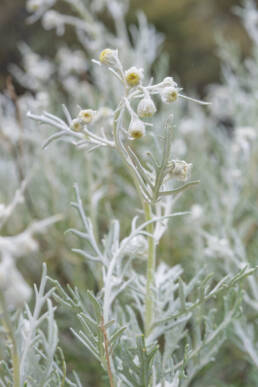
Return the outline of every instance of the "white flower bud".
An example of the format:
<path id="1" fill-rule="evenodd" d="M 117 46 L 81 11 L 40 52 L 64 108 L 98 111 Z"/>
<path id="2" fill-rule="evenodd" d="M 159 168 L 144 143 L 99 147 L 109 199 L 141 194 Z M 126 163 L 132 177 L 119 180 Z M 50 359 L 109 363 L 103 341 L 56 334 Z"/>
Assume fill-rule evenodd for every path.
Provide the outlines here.
<path id="1" fill-rule="evenodd" d="M 94 118 L 97 112 L 91 109 L 84 109 L 79 112 L 78 117 L 83 123 L 87 124 L 91 123 Z"/>
<path id="2" fill-rule="evenodd" d="M 36 12 L 40 7 L 42 2 L 40 1 L 42 0 L 28 0 L 26 4 L 26 8 L 28 12 Z"/>
<path id="3" fill-rule="evenodd" d="M 164 103 L 171 103 L 177 100 L 179 91 L 177 87 L 166 87 L 160 91 L 161 98 Z"/>
<path id="4" fill-rule="evenodd" d="M 138 116 L 142 118 L 151 117 L 155 114 L 157 110 L 155 105 L 152 99 L 148 96 L 146 96 L 140 101 L 137 108 L 137 112 Z"/>
<path id="5" fill-rule="evenodd" d="M 109 49 L 111 48 L 107 48 L 100 52 L 99 59 L 101 63 L 106 65 L 109 66 L 113 66 L 117 64 L 118 62 L 118 52 L 117 50 Z"/>
<path id="6" fill-rule="evenodd" d="M 143 137 L 145 134 L 145 126 L 143 122 L 136 116 L 134 116 L 131 120 L 128 131 L 129 135 L 132 139 L 137 139 Z"/>
<path id="7" fill-rule="evenodd" d="M 144 257 L 146 253 L 148 248 L 148 244 L 146 239 L 145 237 L 141 235 L 138 235 L 136 236 L 130 240 L 125 249 L 125 253 L 129 255 L 133 255 L 138 258 L 142 258 Z"/>
<path id="8" fill-rule="evenodd" d="M 191 171 L 192 165 L 191 163 L 186 163 L 185 161 L 181 160 L 173 160 L 168 164 L 169 171 L 168 171 L 171 176 L 171 177 L 184 181 L 188 179 L 190 175 Z"/>
<path id="9" fill-rule="evenodd" d="M 74 118 L 76 119 L 73 119 L 71 124 L 70 129 L 76 132 L 78 132 L 82 131 L 83 127 L 81 120 L 78 118 Z"/>
<path id="10" fill-rule="evenodd" d="M 130 68 L 125 72 L 125 76 L 127 84 L 131 87 L 137 86 L 141 81 L 143 77 L 144 73 L 143 69 L 134 67 L 136 66 L 134 66 Z"/>
<path id="11" fill-rule="evenodd" d="M 169 87 L 177 87 L 177 84 L 172 77 L 165 77 L 163 81 L 161 82 L 162 88 Z"/>
<path id="12" fill-rule="evenodd" d="M 62 35 L 64 32 L 64 23 L 62 19 L 62 16 L 57 12 L 53 10 L 48 10 L 44 15 L 42 19 L 42 22 L 43 26 L 46 30 L 50 30 L 56 28 L 57 30 L 58 35 Z"/>

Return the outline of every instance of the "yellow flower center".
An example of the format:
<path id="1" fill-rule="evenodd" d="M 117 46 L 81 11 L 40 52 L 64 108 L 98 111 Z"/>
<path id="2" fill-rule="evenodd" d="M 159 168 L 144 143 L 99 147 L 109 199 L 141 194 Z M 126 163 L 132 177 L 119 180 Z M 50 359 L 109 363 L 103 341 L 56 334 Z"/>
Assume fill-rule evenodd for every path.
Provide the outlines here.
<path id="1" fill-rule="evenodd" d="M 141 138 L 143 136 L 143 132 L 139 130 L 136 130 L 132 132 L 131 135 L 133 138 L 138 139 L 136 138 Z"/>
<path id="2" fill-rule="evenodd" d="M 126 79 L 127 83 L 131 86 L 135 86 L 139 84 L 140 78 L 138 74 L 136 73 L 131 73 L 127 75 Z"/>
<path id="3" fill-rule="evenodd" d="M 90 122 L 92 118 L 91 114 L 87 113 L 85 113 L 84 112 L 83 117 L 86 122 Z"/>
<path id="4" fill-rule="evenodd" d="M 175 101 L 177 99 L 178 95 L 177 91 L 172 91 L 174 92 L 171 92 L 169 97 L 171 98 L 169 98 L 171 102 Z"/>
<path id="5" fill-rule="evenodd" d="M 78 123 L 75 123 L 73 126 L 73 130 L 76 131 L 80 131 L 81 127 L 82 126 Z"/>

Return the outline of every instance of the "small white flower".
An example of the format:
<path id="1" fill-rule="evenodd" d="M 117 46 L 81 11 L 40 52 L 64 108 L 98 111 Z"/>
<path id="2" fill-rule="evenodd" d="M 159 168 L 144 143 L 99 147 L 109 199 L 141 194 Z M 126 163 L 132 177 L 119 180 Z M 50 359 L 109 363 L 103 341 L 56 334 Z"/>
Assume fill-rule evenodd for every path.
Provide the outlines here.
<path id="1" fill-rule="evenodd" d="M 155 114 L 157 110 L 155 105 L 153 101 L 150 97 L 151 96 L 145 96 L 139 103 L 137 109 L 137 113 L 140 118 L 152 117 Z"/>
<path id="2" fill-rule="evenodd" d="M 143 137 L 145 134 L 145 126 L 143 122 L 137 116 L 133 116 L 131 120 L 128 131 L 129 135 L 132 139 L 137 139 Z"/>
<path id="3" fill-rule="evenodd" d="M 26 8 L 28 12 L 35 12 L 39 9 L 42 4 L 42 1 L 40 0 L 28 0 L 26 4 Z"/>
<path id="4" fill-rule="evenodd" d="M 79 132 L 83 130 L 83 126 L 81 120 L 78 118 L 76 118 L 72 120 L 70 128 L 72 128 L 70 129 L 76 132 Z"/>
<path id="5" fill-rule="evenodd" d="M 178 97 L 179 93 L 179 89 L 176 87 L 166 87 L 160 91 L 161 98 L 164 103 L 171 103 L 176 101 Z"/>
<path id="6" fill-rule="evenodd" d="M 84 109 L 79 112 L 78 117 L 83 123 L 87 124 L 91 123 L 94 118 L 97 112 L 91 109 Z"/>
<path id="7" fill-rule="evenodd" d="M 131 87 L 137 86 L 141 81 L 144 75 L 144 72 L 142 68 L 137 68 L 134 66 L 130 68 L 125 72 L 125 76 L 127 84 Z"/>
<path id="8" fill-rule="evenodd" d="M 99 59 L 101 63 L 106 65 L 109 66 L 115 66 L 118 62 L 118 50 L 114 50 L 109 48 L 107 48 L 100 52 Z"/>

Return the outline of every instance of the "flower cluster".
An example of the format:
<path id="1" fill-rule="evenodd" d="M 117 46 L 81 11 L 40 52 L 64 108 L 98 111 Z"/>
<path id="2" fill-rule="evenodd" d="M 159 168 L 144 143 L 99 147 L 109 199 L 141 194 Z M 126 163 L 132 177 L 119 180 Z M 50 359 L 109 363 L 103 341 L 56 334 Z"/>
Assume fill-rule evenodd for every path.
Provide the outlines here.
<path id="1" fill-rule="evenodd" d="M 76 132 L 80 132 L 83 131 L 84 126 L 86 126 L 91 123 L 92 123 L 96 115 L 96 111 L 95 111 L 91 109 L 85 109 L 80 111 L 78 115 L 75 119 L 73 119 L 70 126 L 72 130 Z"/>
<path id="2" fill-rule="evenodd" d="M 126 70 L 125 71 L 119 57 L 117 49 L 106 48 L 99 54 L 99 62 L 95 61 L 93 62 L 107 66 L 110 71 L 122 82 L 125 88 L 125 97 L 123 103 L 130 116 L 130 120 L 128 128 L 128 135 L 130 139 L 138 139 L 143 137 L 146 133 L 146 126 L 151 125 L 143 121 L 143 119 L 152 117 L 157 111 L 155 103 L 153 99 L 155 95 L 159 95 L 163 103 L 168 104 L 175 102 L 180 97 L 193 100 L 192 99 L 181 94 L 182 89 L 178 87 L 176 81 L 171 77 L 165 77 L 163 81 L 157 84 L 152 85 L 151 83 L 144 85 L 144 69 L 133 66 Z M 136 113 L 132 108 L 132 103 L 138 99 Z M 206 103 L 196 100 L 193 101 L 203 104 L 207 104 Z"/>

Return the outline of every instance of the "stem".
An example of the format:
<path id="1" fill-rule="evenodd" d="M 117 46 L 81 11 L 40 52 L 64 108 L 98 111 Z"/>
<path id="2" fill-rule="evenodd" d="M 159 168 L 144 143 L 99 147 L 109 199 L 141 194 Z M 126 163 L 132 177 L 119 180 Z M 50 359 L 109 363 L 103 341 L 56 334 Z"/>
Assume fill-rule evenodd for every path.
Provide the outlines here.
<path id="1" fill-rule="evenodd" d="M 104 345 L 105 353 L 107 364 L 107 370 L 109 379 L 110 387 L 115 387 L 113 380 L 112 372 L 111 369 L 111 365 L 109 348 L 109 344 L 107 335 L 106 330 L 104 324 L 104 320 L 102 316 L 101 323 L 101 328 L 103 335 L 104 341 Z"/>
<path id="2" fill-rule="evenodd" d="M 148 249 L 147 272 L 147 279 L 145 299 L 145 317 L 144 322 L 145 328 L 145 332 L 146 338 L 150 334 L 152 322 L 153 322 L 153 314 L 154 310 L 153 305 L 152 288 L 154 284 L 154 277 L 156 262 L 156 255 L 155 242 L 153 237 L 149 235 L 148 240 Z M 151 205 L 145 201 L 144 206 L 145 220 L 148 221 L 152 219 Z M 154 223 L 147 224 L 147 232 L 153 235 L 154 231 Z"/>
<path id="3" fill-rule="evenodd" d="M 154 229 L 154 223 L 152 222 L 147 225 L 147 232 L 153 236 L 148 236 L 148 249 L 147 272 L 147 279 L 145 299 L 145 308 L 144 325 L 146 338 L 150 334 L 152 322 L 153 322 L 153 303 L 152 290 L 154 283 L 154 276 L 156 264 L 156 255 L 155 242 L 153 237 Z M 146 223 L 147 222 L 152 220 L 152 215 L 151 204 L 144 200 L 144 196 L 141 190 L 136 176 L 134 172 L 130 167 L 122 149 L 120 147 L 116 121 L 119 116 L 119 109 L 115 115 L 114 122 L 114 137 L 117 148 L 130 173 L 132 177 L 140 199 L 144 211 Z"/>
<path id="4" fill-rule="evenodd" d="M 92 167 L 92 155 L 88 153 L 89 154 L 85 153 L 86 163 L 87 163 L 86 168 L 88 187 L 88 204 L 89 208 L 90 218 L 93 228 L 93 233 L 97 243 L 99 242 L 98 224 L 97 219 L 97 215 L 95 207 L 92 199 L 94 194 L 93 180 L 92 175 L 93 174 Z M 103 285 L 102 270 L 102 264 L 100 263 L 96 263 L 97 271 L 96 276 L 97 274 L 97 281 L 99 289 L 101 289 Z"/>
<path id="5" fill-rule="evenodd" d="M 99 241 L 98 232 L 97 214 L 96 213 L 92 198 L 93 198 L 94 192 L 93 182 L 92 173 L 92 159 L 91 154 L 85 153 L 86 163 L 86 168 L 88 187 L 88 203 L 89 207 L 90 217 L 92 223 L 94 235 L 97 242 Z"/>
<path id="6" fill-rule="evenodd" d="M 3 294 L 0 291 L 0 303 L 2 307 L 3 311 L 3 318 L 2 316 L 3 324 L 4 326 L 8 337 L 11 342 L 11 354 L 13 370 L 13 386 L 16 387 L 20 387 L 20 375 L 19 362 L 19 358 L 15 339 L 10 319 L 6 306 Z"/>

